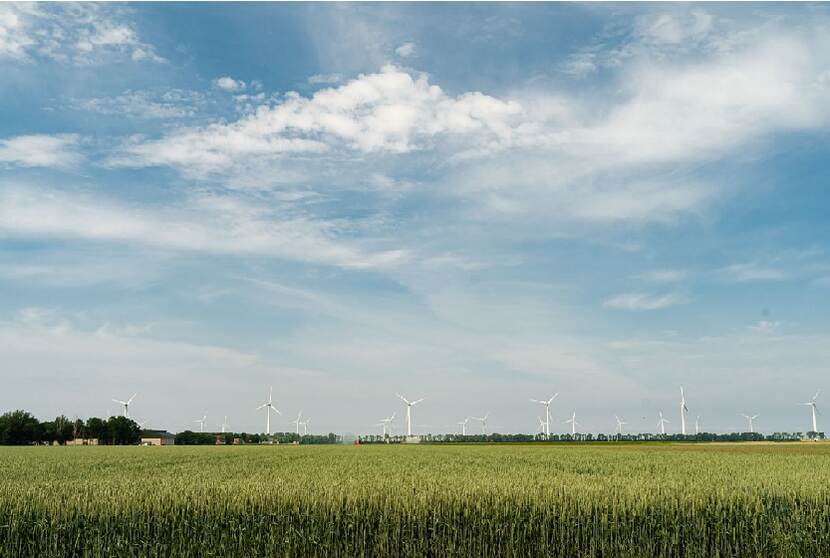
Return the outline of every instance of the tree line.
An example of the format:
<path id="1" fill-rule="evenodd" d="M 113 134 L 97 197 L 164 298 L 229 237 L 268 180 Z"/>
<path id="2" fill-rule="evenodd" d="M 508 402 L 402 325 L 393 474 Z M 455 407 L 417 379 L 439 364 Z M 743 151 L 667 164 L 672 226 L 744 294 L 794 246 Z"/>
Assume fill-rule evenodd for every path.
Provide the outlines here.
<path id="1" fill-rule="evenodd" d="M 215 445 L 218 438 L 228 445 L 236 443 L 249 444 L 271 443 L 282 444 L 298 443 L 303 444 L 333 444 L 342 442 L 341 438 L 333 433 L 322 435 L 299 435 L 295 433 L 283 432 L 274 433 L 270 435 L 241 433 L 219 433 L 197 432 L 186 430 L 175 435 L 175 445 Z"/>
<path id="2" fill-rule="evenodd" d="M 122 416 L 114 416 L 107 419 L 93 417 L 84 421 L 80 419 L 73 420 L 61 415 L 50 421 L 39 421 L 34 415 L 22 410 L 16 410 L 0 415 L 0 445 L 65 444 L 74 439 L 95 439 L 99 444 L 116 445 L 137 444 L 140 440 L 141 429 L 134 421 Z"/>
<path id="3" fill-rule="evenodd" d="M 590 433 L 564 434 L 552 434 L 548 436 L 541 434 L 503 434 L 499 433 L 468 435 L 454 434 L 427 434 L 419 437 L 423 443 L 499 443 L 564 442 L 632 442 L 655 441 L 682 442 L 729 442 L 752 441 L 796 441 L 806 439 L 822 440 L 826 437 L 823 432 L 808 432 L 806 435 L 800 432 L 782 432 L 766 435 L 759 433 L 739 432 L 722 434 L 710 433 L 701 433 L 692 435 L 643 433 L 633 434 L 594 434 Z M 366 435 L 358 438 L 359 443 L 403 443 L 407 436 L 398 435 Z"/>

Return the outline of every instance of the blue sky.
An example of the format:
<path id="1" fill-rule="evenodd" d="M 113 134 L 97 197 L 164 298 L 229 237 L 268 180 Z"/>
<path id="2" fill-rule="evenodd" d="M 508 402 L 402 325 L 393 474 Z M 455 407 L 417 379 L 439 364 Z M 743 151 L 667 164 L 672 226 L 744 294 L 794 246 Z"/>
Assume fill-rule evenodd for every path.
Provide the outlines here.
<path id="1" fill-rule="evenodd" d="M 300 409 L 312 419 L 312 431 L 371 432 L 379 419 L 401 409 L 393 393 L 428 398 L 416 411 L 416 431 L 452 431 L 463 417 L 491 412 L 490 427 L 503 431 L 533 431 L 539 411 L 528 400 L 560 393 L 553 410 L 557 432 L 574 410 L 585 431 L 612 431 L 617 413 L 636 431 L 654 431 L 660 409 L 677 425 L 678 385 L 686 386 L 691 412 L 708 431 L 733 431 L 743 426 L 740 413 L 757 414 L 761 430 L 807 430 L 810 414 L 800 404 L 824 384 L 830 362 L 829 242 L 830 12 L 824 4 L 211 4 L 0 5 L 0 350 L 4 356 L 0 409 L 24 407 L 46 418 L 60 411 L 85 416 L 118 411 L 110 399 L 138 392 L 132 414 L 159 427 L 181 431 L 206 412 L 213 429 L 226 414 L 234 430 L 262 430 L 263 417 L 253 411 L 273 384 L 283 430 Z"/>

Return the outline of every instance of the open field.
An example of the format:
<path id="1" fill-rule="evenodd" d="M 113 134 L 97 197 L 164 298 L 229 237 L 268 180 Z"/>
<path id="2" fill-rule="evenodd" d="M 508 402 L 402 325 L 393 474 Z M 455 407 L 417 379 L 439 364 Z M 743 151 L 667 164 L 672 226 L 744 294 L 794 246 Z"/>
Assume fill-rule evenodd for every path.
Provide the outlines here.
<path id="1" fill-rule="evenodd" d="M 653 445 L 413 446 L 144 447 L 0 448 L 0 554 L 7 556 L 634 556 L 830 556 L 830 444 L 792 444 L 752 445 L 657 444 Z"/>

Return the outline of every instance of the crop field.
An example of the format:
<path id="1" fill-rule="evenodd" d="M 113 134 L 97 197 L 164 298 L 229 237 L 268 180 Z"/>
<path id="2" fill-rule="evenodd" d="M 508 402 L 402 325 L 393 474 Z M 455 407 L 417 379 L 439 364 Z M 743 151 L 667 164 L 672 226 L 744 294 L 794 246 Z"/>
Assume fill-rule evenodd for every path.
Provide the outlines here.
<path id="1" fill-rule="evenodd" d="M 524 445 L 410 446 L 65 447 L 0 448 L 0 555 L 5 556 L 493 556 L 631 557 L 830 556 L 830 444 L 784 444 Z"/>

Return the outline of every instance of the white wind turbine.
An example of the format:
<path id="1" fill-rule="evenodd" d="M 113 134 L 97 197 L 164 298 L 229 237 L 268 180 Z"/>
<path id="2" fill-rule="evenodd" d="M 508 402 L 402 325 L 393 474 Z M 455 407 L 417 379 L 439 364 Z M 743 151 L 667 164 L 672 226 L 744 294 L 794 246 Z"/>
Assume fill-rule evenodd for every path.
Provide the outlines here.
<path id="1" fill-rule="evenodd" d="M 124 417 L 129 418 L 129 406 L 137 395 L 135 392 L 129 399 L 125 401 L 116 399 L 111 399 L 115 402 L 123 406 L 124 410 L 123 415 Z"/>
<path id="2" fill-rule="evenodd" d="M 295 424 L 296 429 L 295 430 L 296 434 L 299 435 L 299 431 L 301 423 L 302 414 L 302 410 L 298 412 L 297 418 L 291 423 Z"/>
<path id="3" fill-rule="evenodd" d="M 680 385 L 680 392 L 681 396 L 680 403 L 681 432 L 682 435 L 686 436 L 686 425 L 685 414 L 689 411 L 686 405 L 686 401 L 683 387 Z"/>
<path id="4" fill-rule="evenodd" d="M 386 437 L 388 432 L 391 432 L 391 424 L 394 420 L 396 416 L 395 411 L 391 416 L 380 420 L 381 421 L 377 424 L 383 427 L 383 436 Z"/>
<path id="5" fill-rule="evenodd" d="M 260 410 L 266 407 L 266 432 L 269 436 L 271 434 L 270 429 L 270 422 L 271 410 L 281 416 L 281 412 L 273 406 L 272 401 L 272 393 L 273 389 L 272 386 L 269 392 L 269 397 L 267 402 L 259 406 L 254 410 Z"/>
<path id="6" fill-rule="evenodd" d="M 308 426 L 310 422 L 311 418 L 306 418 L 306 420 L 300 423 L 303 427 L 303 435 L 307 435 L 308 433 Z"/>
<path id="7" fill-rule="evenodd" d="M 697 436 L 700 432 L 699 427 L 699 423 L 700 415 L 696 416 L 695 425 L 695 433 Z"/>
<path id="8" fill-rule="evenodd" d="M 744 414 L 742 414 L 743 417 L 747 419 L 750 433 L 754 433 L 754 422 L 753 422 L 759 415 L 760 414 L 756 414 L 751 416 Z"/>
<path id="9" fill-rule="evenodd" d="M 558 395 L 557 393 L 548 400 L 540 400 L 530 399 L 531 402 L 537 403 L 543 405 L 545 408 L 545 422 L 543 432 L 546 436 L 550 436 L 550 406 L 552 402 Z"/>
<path id="10" fill-rule="evenodd" d="M 541 431 L 544 435 L 544 433 L 546 429 L 546 424 L 544 420 L 540 417 L 537 417 Z"/>
<path id="11" fill-rule="evenodd" d="M 227 428 L 229 427 L 227 415 L 226 417 L 225 415 L 223 423 L 221 425 L 221 431 L 222 433 L 226 433 L 227 432 Z"/>
<path id="12" fill-rule="evenodd" d="M 482 417 L 470 417 L 474 420 L 481 422 L 482 434 L 486 434 L 486 426 L 487 420 L 489 416 L 489 412 L 488 412 Z"/>
<path id="13" fill-rule="evenodd" d="M 572 425 L 572 435 L 575 436 L 576 432 L 576 428 L 579 424 L 576 420 L 576 412 L 574 411 L 572 416 L 571 419 L 569 419 L 564 422 L 569 423 Z"/>
<path id="14" fill-rule="evenodd" d="M 628 423 L 623 421 L 616 415 L 615 414 L 615 419 L 617 423 L 617 431 L 618 435 L 623 435 L 622 426 Z"/>
<path id="15" fill-rule="evenodd" d="M 664 419 L 662 411 L 659 411 L 659 417 L 658 428 L 660 428 L 662 436 L 666 434 L 665 428 L 665 424 L 670 423 L 669 419 Z"/>
<path id="16" fill-rule="evenodd" d="M 462 436 L 466 436 L 466 429 L 468 422 L 469 424 L 470 417 L 466 417 L 463 421 L 460 421 L 456 423 L 460 425 L 462 429 Z"/>
<path id="17" fill-rule="evenodd" d="M 201 419 L 194 420 L 193 422 L 200 424 L 200 432 L 204 432 L 204 426 L 206 422 L 207 417 L 206 413 Z"/>
<path id="18" fill-rule="evenodd" d="M 396 394 L 398 398 L 399 398 L 406 404 L 406 408 L 407 436 L 412 437 L 412 428 L 411 411 L 412 407 L 424 400 L 424 398 L 419 399 L 411 402 L 399 394 Z"/>
<path id="19" fill-rule="evenodd" d="M 818 390 L 809 402 L 804 403 L 800 404 L 806 406 L 811 406 L 812 420 L 812 432 L 818 432 L 817 420 L 817 416 L 818 412 L 816 402 L 821 390 Z"/>

